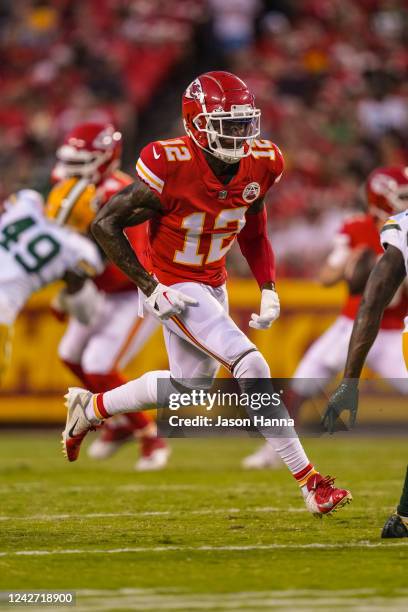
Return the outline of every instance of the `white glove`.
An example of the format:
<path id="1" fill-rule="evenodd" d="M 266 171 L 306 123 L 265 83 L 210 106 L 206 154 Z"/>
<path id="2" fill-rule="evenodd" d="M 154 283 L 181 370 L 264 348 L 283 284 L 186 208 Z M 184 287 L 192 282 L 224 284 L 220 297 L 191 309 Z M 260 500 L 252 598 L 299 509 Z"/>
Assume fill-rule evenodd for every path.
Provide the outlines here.
<path id="1" fill-rule="evenodd" d="M 75 318 L 82 324 L 87 325 L 99 315 L 103 307 L 105 294 L 97 289 L 94 283 L 89 279 L 87 279 L 80 290 L 72 294 L 68 294 L 64 288 L 58 296 L 58 306 L 60 310 L 67 313 Z"/>
<path id="2" fill-rule="evenodd" d="M 266 329 L 270 328 L 273 322 L 279 317 L 280 311 L 280 304 L 278 295 L 275 290 L 263 289 L 262 291 L 260 315 L 253 313 L 249 322 L 249 326 L 256 329 Z"/>
<path id="3" fill-rule="evenodd" d="M 189 306 L 197 306 L 198 302 L 193 298 L 184 294 L 177 290 L 159 283 L 158 284 L 150 296 L 145 299 L 145 304 L 150 312 L 162 320 L 168 319 L 177 314 L 179 314 L 185 310 Z"/>

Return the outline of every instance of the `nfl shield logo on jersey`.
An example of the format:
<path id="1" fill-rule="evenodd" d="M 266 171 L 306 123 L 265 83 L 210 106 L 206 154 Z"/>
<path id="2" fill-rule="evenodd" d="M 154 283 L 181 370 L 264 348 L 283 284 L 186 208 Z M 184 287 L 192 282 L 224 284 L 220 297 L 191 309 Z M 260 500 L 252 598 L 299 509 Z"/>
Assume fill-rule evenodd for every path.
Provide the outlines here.
<path id="1" fill-rule="evenodd" d="M 242 196 L 244 201 L 248 203 L 252 203 L 253 202 L 259 197 L 260 191 L 260 187 L 259 183 L 255 182 L 251 182 L 251 183 L 247 185 L 243 191 Z"/>

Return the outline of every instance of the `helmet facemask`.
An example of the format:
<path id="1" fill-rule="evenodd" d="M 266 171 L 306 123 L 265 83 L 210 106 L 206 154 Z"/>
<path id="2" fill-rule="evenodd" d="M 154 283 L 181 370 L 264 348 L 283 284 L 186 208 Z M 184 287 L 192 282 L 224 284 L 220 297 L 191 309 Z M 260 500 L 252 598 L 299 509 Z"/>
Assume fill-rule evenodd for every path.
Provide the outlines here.
<path id="1" fill-rule="evenodd" d="M 103 166 L 108 163 L 112 156 L 111 151 L 81 151 L 69 145 L 62 145 L 57 151 L 57 157 L 58 161 L 55 169 L 55 173 L 58 179 L 64 179 L 74 177 L 85 178 L 93 182 L 97 182 L 101 179 L 103 174 L 109 173 L 115 170 L 119 165 L 119 160 L 115 160 L 110 164 L 105 167 Z"/>
<path id="2" fill-rule="evenodd" d="M 94 124 L 81 124 L 68 134 L 63 145 L 58 148 L 56 155 L 58 160 L 53 172 L 53 176 L 58 179 L 64 179 L 76 177 L 86 179 L 92 182 L 97 183 L 118 168 L 120 163 L 121 143 L 122 136 L 120 132 L 116 131 L 112 125 Z"/>
<path id="3" fill-rule="evenodd" d="M 249 105 L 232 105 L 230 111 L 219 110 L 199 113 L 193 120 L 194 127 L 199 134 L 205 134 L 207 138 L 208 148 L 204 146 L 199 141 L 186 127 L 187 132 L 193 139 L 198 146 L 226 163 L 233 164 L 250 155 L 253 141 L 260 136 L 260 119 L 261 111 Z"/>

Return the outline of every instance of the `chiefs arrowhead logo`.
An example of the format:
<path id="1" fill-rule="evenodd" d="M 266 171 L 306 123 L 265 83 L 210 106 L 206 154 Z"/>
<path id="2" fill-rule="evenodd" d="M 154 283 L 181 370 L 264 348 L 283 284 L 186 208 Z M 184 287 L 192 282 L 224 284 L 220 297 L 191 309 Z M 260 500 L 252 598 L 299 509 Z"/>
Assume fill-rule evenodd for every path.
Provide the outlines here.
<path id="1" fill-rule="evenodd" d="M 202 104 L 204 101 L 204 93 L 202 89 L 201 83 L 199 79 L 195 79 L 188 87 L 185 95 L 187 98 L 196 99 Z"/>

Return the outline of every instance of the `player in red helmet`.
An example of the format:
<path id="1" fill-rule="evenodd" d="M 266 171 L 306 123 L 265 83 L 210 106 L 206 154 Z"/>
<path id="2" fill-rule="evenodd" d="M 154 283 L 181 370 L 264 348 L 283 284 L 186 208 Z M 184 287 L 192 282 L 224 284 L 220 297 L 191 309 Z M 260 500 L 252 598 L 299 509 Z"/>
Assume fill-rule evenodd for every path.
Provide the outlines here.
<path id="1" fill-rule="evenodd" d="M 320 272 L 320 281 L 325 286 L 331 286 L 341 281 L 346 281 L 349 294 L 338 318 L 308 349 L 296 369 L 290 391 L 289 409 L 295 416 L 304 401 L 316 396 L 344 367 L 349 342 L 365 284 L 377 258 L 383 253 L 380 237 L 380 230 L 386 218 L 393 212 L 399 212 L 407 206 L 406 178 L 403 173 L 404 168 L 379 168 L 370 174 L 366 183 L 366 202 L 369 210 L 346 219 L 333 241 L 333 248 Z M 408 309 L 407 289 L 402 286 L 384 312 L 376 341 L 367 357 L 367 365 L 383 378 L 388 379 L 396 390 L 404 394 L 408 394 L 408 380 L 401 345 L 400 335 L 403 328 L 403 321 Z M 278 458 L 269 445 L 265 444 L 243 460 L 243 466 L 249 469 L 276 468 L 282 465 Z"/>
<path id="2" fill-rule="evenodd" d="M 56 156 L 58 161 L 54 168 L 52 176 L 54 181 L 74 177 L 87 178 L 92 184 L 98 184 L 119 169 L 122 151 L 122 134 L 110 124 L 96 123 L 85 123 L 77 126 L 67 134 L 62 145 L 57 149 Z"/>
<path id="3" fill-rule="evenodd" d="M 183 95 L 183 118 L 187 134 L 175 139 L 152 142 L 141 151 L 136 167 L 139 180 L 115 196 L 99 213 L 93 226 L 94 234 L 106 253 L 139 287 L 144 296 L 144 308 L 162 322 L 170 367 L 169 371 L 149 372 L 138 379 L 106 393 L 94 394 L 82 389 L 70 389 L 67 395 L 68 416 L 63 438 L 64 449 L 69 460 L 76 460 L 83 439 L 90 427 L 115 414 L 144 409 L 157 401 L 162 388 L 165 398 L 199 387 L 204 392 L 209 389 L 221 364 L 232 373 L 243 391 L 252 397 L 259 392 L 259 384 L 272 393 L 268 364 L 256 347 L 228 315 L 225 258 L 236 237 L 261 290 L 260 312 L 252 314 L 249 326 L 267 330 L 279 315 L 279 301 L 275 286 L 274 256 L 267 232 L 264 196 L 283 173 L 283 160 L 279 147 L 267 140 L 259 140 L 259 110 L 255 105 L 254 97 L 242 80 L 228 72 L 209 72 L 195 79 Z M 348 491 L 334 487 L 331 479 L 322 477 L 309 461 L 293 428 L 289 426 L 285 433 L 269 439 L 299 484 L 309 511 L 320 516 L 334 511 L 352 499 Z M 123 236 L 123 228 L 141 223 L 149 218 L 149 242 L 153 275 L 145 269 Z M 271 403 L 267 409 L 271 415 L 274 411 Z"/>
<path id="4" fill-rule="evenodd" d="M 59 347 L 59 355 L 68 368 L 87 386 L 96 392 L 108 390 L 125 382 L 120 371 L 138 352 L 156 329 L 157 323 L 152 317 L 138 318 L 138 293 L 134 283 L 113 264 L 109 262 L 103 273 L 95 279 L 95 283 L 104 296 L 103 305 L 97 317 L 86 327 L 71 317 Z M 84 191 L 92 186 L 95 192 L 95 198 L 100 208 L 116 193 L 132 182 L 131 178 L 119 170 L 122 147 L 122 134 L 110 124 L 96 123 L 85 123 L 79 125 L 69 133 L 57 151 L 57 161 L 51 178 L 58 182 L 49 196 L 56 220 L 61 219 L 74 220 L 73 211 L 80 206 Z M 88 453 L 94 459 L 104 459 L 112 455 L 124 442 L 138 438 L 141 444 L 141 455 L 135 467 L 140 471 L 163 468 L 166 463 L 169 452 L 166 442 L 157 436 L 156 425 L 148 414 L 136 413 L 119 417 L 106 424 L 98 438 L 89 446 Z M 147 243 L 146 224 L 127 230 L 127 236 L 139 253 L 139 257 L 144 257 Z M 65 214 L 67 205 L 71 213 L 69 217 Z"/>
<path id="5" fill-rule="evenodd" d="M 243 82 L 239 82 L 234 76 L 224 72 L 221 81 L 218 73 L 208 73 L 192 82 L 183 96 L 182 105 L 183 122 L 187 134 L 200 148 L 228 164 L 234 164 L 241 159 L 251 154 L 253 140 L 260 136 L 260 110 L 256 108 L 253 94 L 248 90 Z M 220 82 L 223 89 L 220 92 Z"/>
<path id="6" fill-rule="evenodd" d="M 381 231 L 381 243 L 385 251 L 384 255 L 377 262 L 368 280 L 360 307 L 355 320 L 349 345 L 343 380 L 331 397 L 324 418 L 324 423 L 328 430 L 333 432 L 338 418 L 343 410 L 350 410 L 349 425 L 353 426 L 356 420 L 358 405 L 358 383 L 365 360 L 378 334 L 383 312 L 407 277 L 408 267 L 408 167 L 387 167 L 376 169 L 369 177 L 367 183 L 367 195 L 370 208 L 376 216 L 385 218 L 392 210 L 393 214 L 384 224 Z M 383 538 L 395 538 L 408 537 L 408 469 L 401 497 L 396 512 L 386 522 L 381 534 Z M 406 317 L 404 331 L 402 335 L 402 348 L 406 366 L 408 370 L 408 322 Z"/>
<path id="7" fill-rule="evenodd" d="M 374 170 L 369 176 L 366 183 L 366 192 L 367 200 L 371 214 L 379 219 L 383 221 L 391 215 L 405 211 L 408 207 L 408 167 L 393 166 L 391 167 L 381 167 Z"/>

